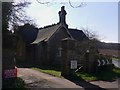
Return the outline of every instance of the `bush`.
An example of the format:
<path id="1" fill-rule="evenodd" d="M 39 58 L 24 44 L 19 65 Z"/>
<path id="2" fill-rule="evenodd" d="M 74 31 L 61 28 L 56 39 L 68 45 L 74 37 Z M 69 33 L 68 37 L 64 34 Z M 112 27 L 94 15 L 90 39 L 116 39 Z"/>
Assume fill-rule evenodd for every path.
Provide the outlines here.
<path id="1" fill-rule="evenodd" d="M 23 80 L 20 78 L 10 78 L 6 79 L 3 79 L 2 82 L 2 88 L 25 88 L 25 84 Z"/>

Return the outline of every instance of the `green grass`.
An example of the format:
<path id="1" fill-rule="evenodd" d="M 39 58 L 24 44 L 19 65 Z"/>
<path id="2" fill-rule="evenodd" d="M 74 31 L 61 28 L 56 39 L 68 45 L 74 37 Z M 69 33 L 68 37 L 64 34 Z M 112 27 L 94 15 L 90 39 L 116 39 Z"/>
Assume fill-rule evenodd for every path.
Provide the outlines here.
<path id="1" fill-rule="evenodd" d="M 107 81 L 105 80 L 109 81 L 114 80 L 118 77 L 120 77 L 120 69 L 118 68 L 113 67 L 115 68 L 111 69 L 106 70 L 108 69 L 103 69 L 103 70 L 95 74 L 91 73 L 81 72 L 83 71 L 75 73 L 75 76 L 74 74 L 73 79 L 78 80 L 93 81 L 99 80 L 103 80 Z M 31 69 L 37 70 L 41 72 L 49 74 L 54 76 L 61 77 L 63 77 L 61 75 L 61 71 L 56 70 L 49 68 L 51 69 L 47 68 L 41 68 L 43 69 L 39 68 L 33 68 Z"/>
<path id="2" fill-rule="evenodd" d="M 112 58 L 112 60 L 120 60 L 120 58 Z"/>
<path id="3" fill-rule="evenodd" d="M 61 74 L 61 72 L 56 70 L 52 70 L 50 69 L 51 70 L 47 69 L 43 69 L 37 68 L 33 68 L 31 69 L 37 70 L 41 72 L 45 73 L 58 77 L 62 77 Z"/>
<path id="4" fill-rule="evenodd" d="M 105 70 L 105 69 L 95 74 L 88 73 L 84 72 L 77 72 L 75 77 L 74 78 L 78 80 L 82 80 L 91 81 L 102 80 L 109 81 L 116 80 L 116 78 L 120 77 L 120 69 L 119 68 L 115 68 L 114 66 L 114 68 L 110 70 L 109 68 L 109 70 Z"/>
<path id="5" fill-rule="evenodd" d="M 74 77 L 75 80 L 81 80 L 90 81 L 94 81 L 98 79 L 95 77 L 95 75 L 89 73 L 83 72 L 80 72 L 76 73 L 76 75 Z"/>
<path id="6" fill-rule="evenodd" d="M 117 74 L 118 77 L 120 77 L 120 68 L 115 68 L 117 67 L 113 68 L 113 72 Z"/>

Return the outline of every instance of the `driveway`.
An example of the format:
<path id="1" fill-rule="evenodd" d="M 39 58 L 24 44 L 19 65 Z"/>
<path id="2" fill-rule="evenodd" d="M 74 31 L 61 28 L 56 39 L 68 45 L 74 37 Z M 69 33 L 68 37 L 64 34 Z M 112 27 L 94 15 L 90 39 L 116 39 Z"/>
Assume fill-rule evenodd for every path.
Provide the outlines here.
<path id="1" fill-rule="evenodd" d="M 26 68 L 18 68 L 18 77 L 20 77 L 24 80 L 27 85 L 27 87 L 31 87 L 46 88 L 83 88 L 70 81 L 66 79 L 62 78 L 55 77 L 41 72 L 34 70 Z"/>
<path id="2" fill-rule="evenodd" d="M 32 69 L 26 68 L 18 68 L 18 77 L 22 78 L 25 82 L 28 89 L 29 87 L 31 90 L 34 89 L 32 90 L 39 88 L 75 88 L 73 89 L 78 88 L 81 90 L 90 90 L 91 87 L 91 90 L 109 90 L 107 89 L 112 90 L 114 88 L 116 90 L 120 90 L 116 88 L 118 88 L 118 82 L 116 81 L 113 82 L 101 81 L 88 82 L 84 81 L 72 81 L 62 78 L 52 76 L 38 71 Z"/>

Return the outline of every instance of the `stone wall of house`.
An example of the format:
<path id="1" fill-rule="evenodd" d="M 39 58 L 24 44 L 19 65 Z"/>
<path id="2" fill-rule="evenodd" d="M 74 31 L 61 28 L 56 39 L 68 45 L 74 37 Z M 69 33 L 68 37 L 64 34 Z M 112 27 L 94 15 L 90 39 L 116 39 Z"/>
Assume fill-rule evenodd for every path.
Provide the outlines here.
<path id="1" fill-rule="evenodd" d="M 34 58 L 35 56 L 34 62 L 40 65 L 42 64 L 42 59 L 43 51 L 42 53 L 43 49 L 42 46 L 42 42 L 38 42 L 40 43 L 36 44 L 35 49 L 34 56 L 35 54 Z"/>
<path id="2" fill-rule="evenodd" d="M 24 41 L 22 39 L 20 35 L 19 38 L 19 39 L 17 43 L 16 52 L 16 57 L 17 61 L 25 61 L 26 57 L 26 45 Z"/>
<path id="3" fill-rule="evenodd" d="M 40 42 L 36 44 L 30 44 L 32 45 L 28 44 L 26 47 L 26 59 L 28 63 L 31 63 L 37 65 L 44 65 L 48 64 L 47 59 L 47 43 L 45 41 L 41 41 L 43 42 Z"/>
<path id="4" fill-rule="evenodd" d="M 64 28 L 60 28 L 60 30 L 57 30 L 59 31 L 55 33 L 48 42 L 48 58 L 49 62 L 48 63 L 52 65 L 59 66 L 60 66 L 61 60 L 61 56 L 59 55 L 60 53 L 59 48 L 61 48 L 61 43 L 62 39 L 69 37 L 65 29 Z"/>
<path id="5" fill-rule="evenodd" d="M 29 63 L 34 63 L 35 61 L 35 50 L 37 45 L 33 45 L 29 44 L 27 45 L 26 46 L 26 61 Z"/>
<path id="6" fill-rule="evenodd" d="M 76 51 L 76 56 L 78 60 L 78 68 L 82 66 L 83 66 L 81 70 L 83 70 L 87 72 L 95 72 L 97 63 L 96 60 L 97 62 L 96 57 L 97 51 L 95 47 L 94 49 L 94 44 L 87 40 L 85 41 L 78 42 L 80 41 L 74 42 L 76 43 L 75 47 L 76 47 L 75 53 Z M 88 51 L 90 52 L 87 52 Z"/>
<path id="7" fill-rule="evenodd" d="M 48 64 L 47 55 L 47 43 L 45 41 L 41 41 L 43 42 L 38 43 L 35 49 L 36 53 L 35 51 L 35 62 L 40 65 L 47 65 Z"/>
<path id="8" fill-rule="evenodd" d="M 61 65 L 61 75 L 67 78 L 72 77 L 74 71 L 75 70 L 71 69 L 71 61 L 74 60 L 78 61 L 77 56 L 76 58 L 75 45 L 75 41 L 73 39 L 69 38 L 66 38 L 62 40 L 62 50 L 63 48 L 62 52 Z"/>

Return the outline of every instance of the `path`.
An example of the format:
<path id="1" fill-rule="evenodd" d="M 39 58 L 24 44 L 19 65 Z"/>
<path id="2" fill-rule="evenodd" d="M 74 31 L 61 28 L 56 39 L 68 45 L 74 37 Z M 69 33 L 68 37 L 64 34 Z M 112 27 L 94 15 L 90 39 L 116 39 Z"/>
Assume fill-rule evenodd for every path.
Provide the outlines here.
<path id="1" fill-rule="evenodd" d="M 34 89 L 37 88 L 80 88 L 80 90 L 89 90 L 91 87 L 92 89 L 90 90 L 92 90 L 94 89 L 92 88 L 96 88 L 94 90 L 104 90 L 108 90 L 109 87 L 109 90 L 112 90 L 114 88 L 118 88 L 118 84 L 117 81 L 112 82 L 98 81 L 91 82 L 81 81 L 77 82 L 79 81 L 75 82 L 77 81 L 72 81 L 62 78 L 55 77 L 41 72 L 31 69 L 27 68 L 18 68 L 18 77 L 20 77 L 24 80 L 27 85 L 28 88 L 31 88 L 31 90 L 34 88 Z M 103 89 L 103 88 L 107 88 L 108 89 Z M 118 90 L 120 89 L 116 89 L 114 90 Z"/>
<path id="2" fill-rule="evenodd" d="M 66 79 L 55 77 L 41 72 L 34 70 L 26 68 L 18 68 L 18 77 L 21 77 L 24 81 L 25 79 L 25 81 L 28 86 L 28 87 L 32 87 L 47 88 L 83 88 Z"/>

